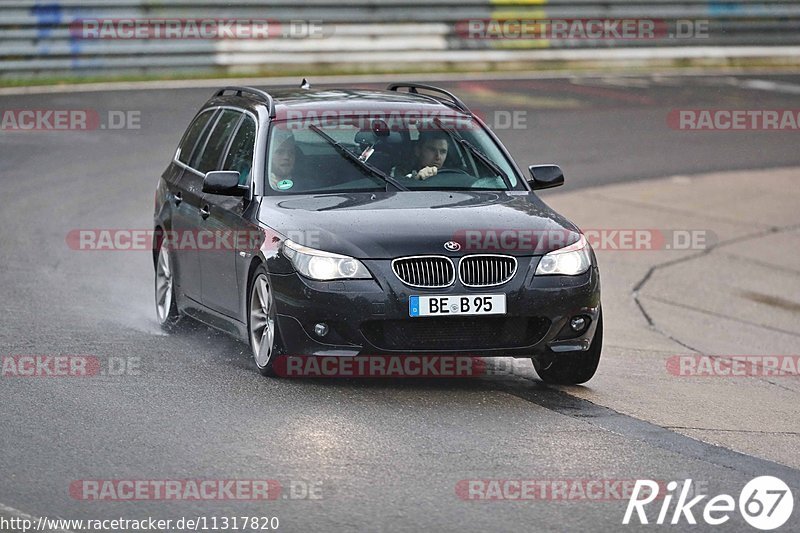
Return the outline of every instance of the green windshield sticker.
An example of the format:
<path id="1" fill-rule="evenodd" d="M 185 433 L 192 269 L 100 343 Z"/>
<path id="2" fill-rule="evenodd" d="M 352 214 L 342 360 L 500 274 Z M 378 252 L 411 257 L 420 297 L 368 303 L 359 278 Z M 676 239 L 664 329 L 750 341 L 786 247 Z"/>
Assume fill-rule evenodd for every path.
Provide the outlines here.
<path id="1" fill-rule="evenodd" d="M 289 179 L 285 179 L 280 181 L 279 181 L 277 185 L 278 190 L 286 190 L 290 189 L 293 185 L 293 181 Z"/>

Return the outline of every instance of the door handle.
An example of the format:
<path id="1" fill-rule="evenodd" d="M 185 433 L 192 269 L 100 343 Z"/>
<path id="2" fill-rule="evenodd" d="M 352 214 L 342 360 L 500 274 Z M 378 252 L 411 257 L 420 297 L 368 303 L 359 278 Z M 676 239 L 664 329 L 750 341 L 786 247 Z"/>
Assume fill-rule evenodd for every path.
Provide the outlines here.
<path id="1" fill-rule="evenodd" d="M 200 210 L 200 214 L 203 219 L 207 219 L 210 215 L 210 210 L 209 205 L 204 205 Z"/>
<path id="2" fill-rule="evenodd" d="M 180 191 L 174 194 L 174 202 L 176 206 L 179 206 L 182 201 L 182 195 Z"/>

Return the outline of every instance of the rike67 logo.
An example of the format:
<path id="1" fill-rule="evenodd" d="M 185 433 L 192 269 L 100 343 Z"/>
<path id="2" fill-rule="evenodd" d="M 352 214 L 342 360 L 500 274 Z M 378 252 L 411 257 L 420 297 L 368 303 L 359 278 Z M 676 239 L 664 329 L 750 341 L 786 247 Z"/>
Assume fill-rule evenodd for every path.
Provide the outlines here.
<path id="1" fill-rule="evenodd" d="M 627 526 L 635 514 L 640 524 L 648 524 L 652 517 L 648 518 L 645 507 L 658 499 L 661 504 L 655 523 L 660 525 L 667 523 L 675 525 L 683 522 L 693 525 L 698 524 L 694 513 L 698 514 L 706 524 L 714 526 L 728 522 L 737 509 L 737 502 L 732 495 L 724 494 L 717 495 L 700 505 L 707 495 L 700 494 L 688 499 L 691 493 L 692 479 L 686 479 L 681 486 L 677 481 L 670 481 L 666 486 L 666 494 L 658 494 L 663 485 L 651 480 L 637 480 L 630 498 L 622 523 Z M 778 478 L 770 476 L 760 476 L 749 481 L 740 492 L 738 499 L 738 511 L 749 525 L 760 530 L 772 530 L 782 526 L 788 521 L 792 514 L 794 504 L 793 495 L 788 485 Z M 677 494 L 677 500 L 674 509 L 670 509 L 673 499 Z"/>

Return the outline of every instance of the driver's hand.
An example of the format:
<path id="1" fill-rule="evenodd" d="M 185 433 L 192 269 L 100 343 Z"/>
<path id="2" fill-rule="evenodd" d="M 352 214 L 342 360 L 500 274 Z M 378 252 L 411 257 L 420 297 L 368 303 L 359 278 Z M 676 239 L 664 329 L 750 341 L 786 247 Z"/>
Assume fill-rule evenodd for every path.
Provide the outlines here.
<path id="1" fill-rule="evenodd" d="M 421 169 L 417 174 L 416 178 L 420 180 L 425 180 L 437 174 L 438 170 L 437 166 L 428 166 Z"/>

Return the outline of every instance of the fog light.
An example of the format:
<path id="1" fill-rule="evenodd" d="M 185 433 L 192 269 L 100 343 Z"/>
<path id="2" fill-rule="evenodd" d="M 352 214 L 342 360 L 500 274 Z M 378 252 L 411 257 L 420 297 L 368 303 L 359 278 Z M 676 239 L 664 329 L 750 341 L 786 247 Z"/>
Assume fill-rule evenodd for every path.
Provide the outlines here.
<path id="1" fill-rule="evenodd" d="M 579 316 L 571 319 L 570 326 L 573 331 L 578 332 L 584 329 L 587 323 L 584 317 Z"/>
<path id="2" fill-rule="evenodd" d="M 322 337 L 326 336 L 329 330 L 327 324 L 323 323 L 317 323 L 314 327 L 314 332 L 318 337 Z"/>

